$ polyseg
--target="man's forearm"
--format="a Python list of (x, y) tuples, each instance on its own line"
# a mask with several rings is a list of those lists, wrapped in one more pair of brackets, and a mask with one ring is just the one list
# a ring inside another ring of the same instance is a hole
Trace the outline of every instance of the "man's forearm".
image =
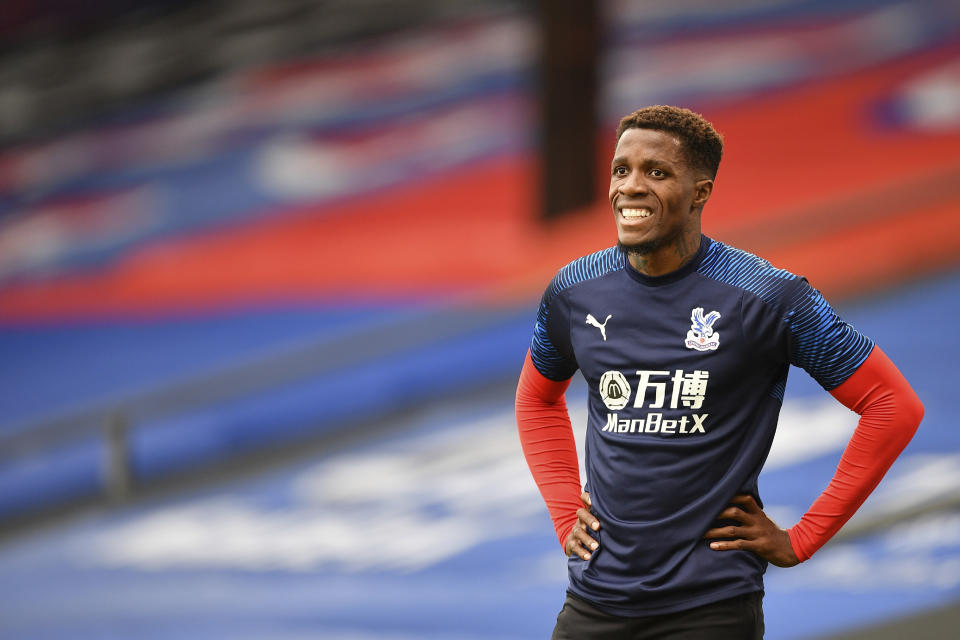
[(788, 530), (791, 545), (800, 561), (806, 560), (835, 534), (866, 499), (913, 436), (923, 416), (923, 406), (907, 381), (879, 347), (875, 347), (867, 359), (846, 381), (830, 392), (844, 405), (861, 415), (858, 425), (843, 453), (837, 469), (828, 486), (794, 527)]
[(575, 442), (564, 395), (570, 380), (560, 382), (549, 380), (536, 369), (528, 351), (517, 388), (515, 409), (519, 435), (525, 458), (550, 514), (559, 540), (562, 547), (577, 518), (577, 511), (581, 506), (579, 468)]

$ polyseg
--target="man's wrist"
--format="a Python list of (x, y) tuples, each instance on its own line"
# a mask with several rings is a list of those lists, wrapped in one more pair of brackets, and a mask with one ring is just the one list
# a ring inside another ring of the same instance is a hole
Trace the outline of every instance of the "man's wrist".
[(796, 530), (796, 526), (786, 529), (786, 531), (790, 544), (792, 550), (797, 559), (798, 563), (801, 563), (810, 558), (810, 555), (806, 554), (802, 548), (799, 534)]

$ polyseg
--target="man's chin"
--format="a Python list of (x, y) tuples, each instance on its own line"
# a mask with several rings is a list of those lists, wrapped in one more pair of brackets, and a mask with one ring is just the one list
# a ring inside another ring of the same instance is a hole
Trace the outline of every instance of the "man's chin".
[(630, 255), (644, 256), (654, 252), (660, 247), (661, 243), (659, 240), (652, 240), (644, 242), (634, 243), (625, 243), (619, 240), (618, 239), (617, 245), (618, 249), (623, 253), (629, 256)]

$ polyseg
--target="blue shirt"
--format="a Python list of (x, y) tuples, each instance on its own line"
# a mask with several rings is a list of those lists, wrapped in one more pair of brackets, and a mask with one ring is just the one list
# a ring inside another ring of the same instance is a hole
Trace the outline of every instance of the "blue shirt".
[(651, 278), (635, 270), (616, 246), (578, 259), (560, 269), (542, 297), (530, 353), (538, 371), (551, 380), (567, 380), (579, 369), (589, 386), (585, 452), (586, 487), (600, 523), (599, 548), (587, 562), (576, 556), (569, 558), (569, 590), (612, 615), (637, 616), (674, 612), (761, 589), (766, 562), (749, 551), (712, 552), (703, 536), (736, 493), (750, 493), (761, 503), (756, 482), (773, 440), (790, 364), (800, 366), (830, 391), (849, 377), (868, 356), (874, 344), (841, 319), (809, 282), (758, 257), (702, 236), (700, 250), (690, 262), (671, 274)]

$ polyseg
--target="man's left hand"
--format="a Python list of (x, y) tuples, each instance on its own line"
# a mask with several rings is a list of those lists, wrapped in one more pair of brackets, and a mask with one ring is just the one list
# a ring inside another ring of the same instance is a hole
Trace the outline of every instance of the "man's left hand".
[(705, 535), (705, 539), (728, 538), (730, 540), (716, 540), (710, 544), (711, 549), (720, 551), (733, 550), (745, 550), (753, 552), (776, 566), (790, 567), (800, 563), (792, 547), (787, 532), (776, 525), (757, 504), (752, 495), (742, 494), (734, 497), (731, 501), (734, 506), (728, 507), (719, 514), (718, 519), (734, 520), (741, 524), (715, 528), (708, 530)]

